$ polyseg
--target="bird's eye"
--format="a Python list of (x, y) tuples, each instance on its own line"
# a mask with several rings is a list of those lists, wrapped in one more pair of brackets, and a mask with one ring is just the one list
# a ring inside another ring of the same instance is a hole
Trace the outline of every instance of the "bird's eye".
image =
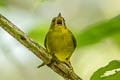
[(52, 22), (55, 22), (56, 19), (54, 18), (53, 17)]
[(55, 22), (55, 19), (53, 19), (52, 22)]

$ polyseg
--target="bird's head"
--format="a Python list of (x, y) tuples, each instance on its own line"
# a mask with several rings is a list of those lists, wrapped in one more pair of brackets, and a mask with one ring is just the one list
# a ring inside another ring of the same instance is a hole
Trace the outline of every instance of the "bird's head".
[(61, 16), (61, 13), (59, 13), (58, 16), (53, 18), (52, 21), (51, 26), (52, 28), (59, 27), (66, 27), (64, 18)]

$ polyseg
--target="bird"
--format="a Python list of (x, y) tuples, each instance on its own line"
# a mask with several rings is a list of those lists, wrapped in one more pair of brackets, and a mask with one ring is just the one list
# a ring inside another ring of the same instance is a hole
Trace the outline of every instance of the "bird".
[(65, 23), (65, 19), (61, 16), (61, 13), (59, 13), (58, 16), (53, 18), (51, 24), (51, 25), (45, 37), (44, 44), (45, 47), (50, 54), (55, 56), (58, 60), (65, 63), (68, 67), (72, 68), (70, 61), (70, 59), (76, 47), (76, 40), (73, 34), (72, 33), (67, 27)]

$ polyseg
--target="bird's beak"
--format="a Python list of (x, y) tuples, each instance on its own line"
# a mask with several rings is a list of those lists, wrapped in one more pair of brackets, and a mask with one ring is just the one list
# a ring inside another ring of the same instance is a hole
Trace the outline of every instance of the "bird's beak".
[(63, 19), (60, 12), (57, 17), (57, 24), (58, 26), (62, 26), (63, 22)]
[(61, 13), (60, 14), (59, 12), (58, 17), (61, 17)]

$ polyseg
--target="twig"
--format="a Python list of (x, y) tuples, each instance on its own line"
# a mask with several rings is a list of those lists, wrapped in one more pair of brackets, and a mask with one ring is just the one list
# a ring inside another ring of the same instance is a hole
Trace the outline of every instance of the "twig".
[(50, 64), (46, 66), (50, 67), (50, 68), (54, 71), (60, 75), (65, 79), (72, 80), (83, 80), (78, 76), (70, 69), (63, 63), (56, 59), (55, 60), (51, 60), (53, 59), (51, 55), (48, 54), (46, 50), (37, 43), (35, 42), (30, 38), (23, 32), (8, 20), (2, 15), (0, 13), (0, 26), (11, 35), (17, 40), (31, 51), (46, 64)]

